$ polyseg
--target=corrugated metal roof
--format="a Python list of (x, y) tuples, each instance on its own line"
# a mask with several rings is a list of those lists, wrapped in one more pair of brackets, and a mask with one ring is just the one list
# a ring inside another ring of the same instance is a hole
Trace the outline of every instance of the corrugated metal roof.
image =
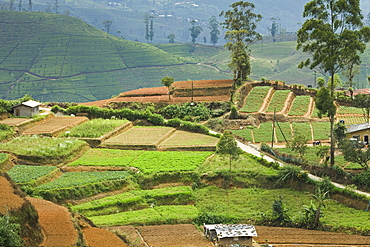
[(22, 103), (15, 106), (13, 106), (13, 108), (18, 106), (22, 105), (33, 108), (38, 106), (42, 104), (41, 103), (33, 100), (27, 100), (29, 101), (22, 102)]
[(348, 124), (346, 133), (351, 133), (362, 130), (367, 129), (369, 129), (370, 127), (370, 123), (362, 123), (360, 124), (349, 125)]
[(257, 236), (256, 228), (252, 225), (240, 224), (217, 224), (215, 225), (204, 225), (204, 227), (210, 230), (215, 230), (218, 238), (235, 237), (253, 237)]

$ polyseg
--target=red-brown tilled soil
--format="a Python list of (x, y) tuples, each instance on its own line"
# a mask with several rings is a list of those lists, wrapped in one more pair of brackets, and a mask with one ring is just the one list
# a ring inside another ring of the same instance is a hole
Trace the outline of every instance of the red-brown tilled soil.
[(5, 215), (10, 211), (14, 211), (22, 207), (23, 203), (25, 202), (24, 199), (14, 193), (14, 189), (6, 178), (2, 176), (0, 176), (0, 214)]
[(87, 246), (92, 247), (102, 247), (106, 246), (113, 247), (130, 247), (124, 243), (117, 235), (106, 230), (94, 227), (89, 227), (84, 229), (83, 228), (83, 232)]
[(66, 208), (45, 200), (35, 198), (27, 197), (27, 198), (36, 209), (38, 212), (39, 218), (39, 222), (41, 226), (44, 236), (44, 240), (41, 246), (48, 247), (59, 247), (76, 246), (78, 238), (78, 234), (71, 220), (71, 216)]

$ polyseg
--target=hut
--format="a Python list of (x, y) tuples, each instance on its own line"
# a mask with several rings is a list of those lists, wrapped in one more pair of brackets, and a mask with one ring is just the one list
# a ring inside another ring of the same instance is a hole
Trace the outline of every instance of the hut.
[(225, 247), (234, 246), (247, 247), (251, 247), (253, 243), (253, 237), (257, 236), (256, 228), (252, 225), (240, 224), (216, 224), (212, 225), (204, 224), (204, 233), (207, 239), (214, 242), (218, 246)]
[(357, 141), (365, 144), (369, 144), (370, 128), (370, 123), (363, 123), (359, 124), (349, 125), (347, 127), (347, 131), (346, 132), (348, 136), (349, 134), (350, 140), (352, 140)]
[(31, 117), (35, 115), (39, 114), (39, 105), (40, 107), (41, 103), (31, 100), (28, 100), (12, 107), (14, 112), (14, 116), (20, 116)]

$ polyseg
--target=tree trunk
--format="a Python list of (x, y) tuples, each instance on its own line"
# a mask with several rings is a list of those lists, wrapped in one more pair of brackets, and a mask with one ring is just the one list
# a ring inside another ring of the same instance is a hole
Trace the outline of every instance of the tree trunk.
[[(331, 167), (334, 166), (335, 162), (335, 156), (334, 158), (335, 152), (335, 144), (334, 133), (334, 129), (335, 111), (334, 113), (330, 113), (329, 117), (330, 121), (330, 165)], [(335, 87), (334, 82), (334, 76), (335, 74), (333, 70), (332, 69), (331, 77), (330, 94), (332, 98), (334, 105), (334, 91)]]

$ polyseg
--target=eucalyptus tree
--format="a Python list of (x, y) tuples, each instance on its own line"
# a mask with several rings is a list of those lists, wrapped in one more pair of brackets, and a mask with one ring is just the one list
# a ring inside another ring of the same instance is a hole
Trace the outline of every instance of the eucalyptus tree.
[(250, 59), (250, 52), (249, 45), (262, 38), (262, 37), (259, 33), (255, 31), (257, 24), (263, 17), (259, 14), (255, 14), (253, 11), (255, 7), (253, 3), (241, 1), (239, 1), (230, 5), (231, 9), (225, 12), (223, 10), (220, 15), (226, 18), (221, 25), (228, 30), (225, 35), (225, 37), (228, 41), (225, 46), (231, 51), (231, 62), (228, 64), (234, 75), (234, 90), (236, 85), (242, 81), (247, 79), (251, 72)]
[[(300, 63), (298, 68), (308, 67), (316, 70), (323, 74), (331, 77), (331, 82), (329, 88), (330, 99), (334, 102), (334, 92), (335, 86), (334, 79), (334, 75), (344, 69), (349, 59), (355, 64), (360, 64), (360, 58), (359, 53), (363, 53), (366, 48), (366, 43), (370, 38), (370, 27), (363, 27), (363, 16), (361, 12), (359, 0), (313, 0), (304, 5), (303, 17), (307, 18), (300, 29), (297, 34), (297, 48), (312, 55), (312, 57)], [(330, 166), (334, 165), (334, 151), (335, 143), (333, 131), (334, 131), (335, 111), (329, 113), (330, 125), (330, 138), (331, 142), (330, 151)]]
[(198, 24), (196, 27), (196, 21), (194, 20), (191, 21), (192, 26), (193, 27), (189, 28), (190, 34), (192, 38), (192, 43), (195, 44), (196, 40), (196, 39), (200, 34), (203, 30)]
[(219, 26), (219, 22), (217, 20), (215, 16), (212, 16), (209, 20), (209, 27), (211, 31), (210, 32), (210, 41), (214, 46), (218, 41), (219, 37), (218, 37), (220, 34)]

